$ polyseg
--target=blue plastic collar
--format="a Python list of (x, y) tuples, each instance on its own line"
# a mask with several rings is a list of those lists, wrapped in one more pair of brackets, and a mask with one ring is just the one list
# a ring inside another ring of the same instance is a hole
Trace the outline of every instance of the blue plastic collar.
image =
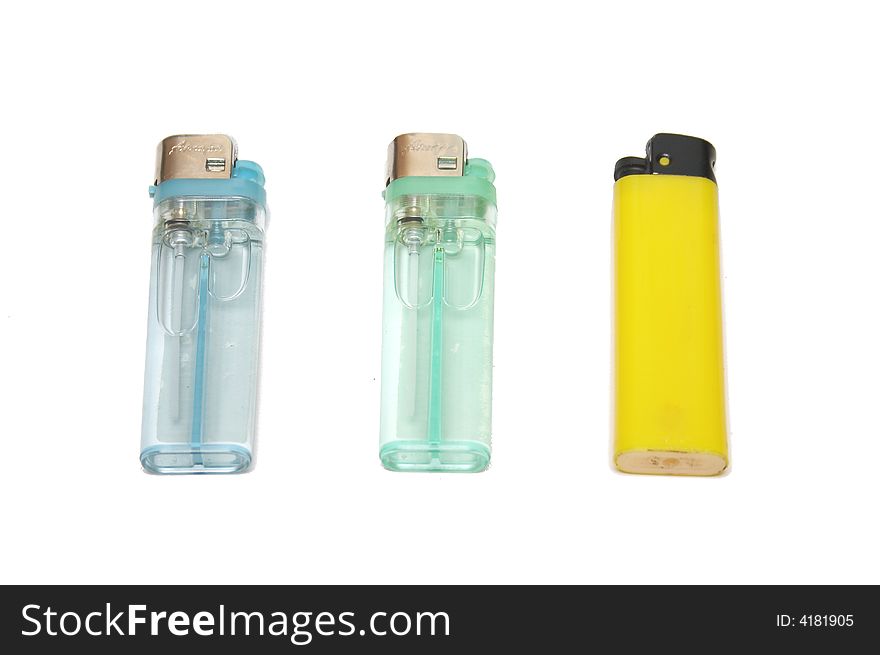
[(237, 160), (233, 168), (231, 179), (175, 179), (167, 180), (158, 185), (150, 185), (149, 190), (150, 197), (154, 199), (154, 207), (169, 197), (191, 196), (196, 197), (228, 196), (249, 198), (266, 208), (266, 193), (264, 187), (265, 179), (262, 169), (257, 163), (246, 160)]

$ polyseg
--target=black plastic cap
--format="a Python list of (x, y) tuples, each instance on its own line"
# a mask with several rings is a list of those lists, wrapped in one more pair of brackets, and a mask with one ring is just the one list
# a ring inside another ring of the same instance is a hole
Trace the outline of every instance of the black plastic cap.
[(614, 173), (615, 181), (627, 175), (640, 174), (658, 174), (703, 177), (715, 182), (714, 168), (716, 157), (715, 147), (706, 140), (691, 136), (661, 133), (651, 138), (646, 146), (646, 158), (624, 157), (616, 163)]

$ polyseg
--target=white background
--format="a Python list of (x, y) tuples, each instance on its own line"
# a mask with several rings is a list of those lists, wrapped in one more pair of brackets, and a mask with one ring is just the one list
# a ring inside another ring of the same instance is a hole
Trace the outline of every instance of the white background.
[[(0, 296), (0, 444), (0, 581), (25, 583), (668, 582), (880, 582), (877, 549), (880, 295), (878, 291), (877, 17), (866, 3), (715, 3), (403, 2), (153, 2), (147, 3), (11, 3), (0, 20), (2, 240)], [(143, 474), (138, 463), (152, 204), (147, 196), (157, 142), (168, 134), (223, 131), (237, 138), (241, 156), (264, 165), (270, 206), (258, 449), (256, 469), (242, 476), (159, 477)], [(641, 154), (648, 138), (660, 130), (699, 135), (716, 144), (721, 205), (732, 472), (719, 480), (620, 476), (609, 465), (612, 168), (619, 156)], [(472, 156), (488, 158), (496, 168), (499, 203), (493, 461), (489, 472), (473, 476), (392, 474), (378, 462), (384, 161), (387, 142), (407, 131), (451, 131), (465, 136)]]

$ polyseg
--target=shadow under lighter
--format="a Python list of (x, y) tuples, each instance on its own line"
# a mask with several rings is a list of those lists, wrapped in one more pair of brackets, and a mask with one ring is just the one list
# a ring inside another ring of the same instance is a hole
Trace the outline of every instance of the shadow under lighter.
[(717, 186), (714, 175), (715, 149), (710, 143), (699, 138), (672, 134), (657, 134), (647, 143), (646, 158), (626, 157), (616, 163), (614, 177), (615, 373), (614, 464), (621, 471), (629, 473), (707, 476), (720, 474), (728, 467), (728, 454), (725, 403)]
[(232, 473), (246, 470), (251, 465), (254, 441), (264, 233), (267, 213), (263, 171), (256, 163), (237, 159), (236, 143), (226, 135), (177, 135), (161, 141), (158, 151), (156, 181), (149, 191), (154, 203), (153, 255), (150, 290), (147, 347), (140, 460), (145, 470), (154, 473)]
[(385, 193), (386, 209), (380, 460), (387, 469), (398, 471), (478, 472), (488, 467), (490, 456), (496, 201), (493, 170), (486, 160), (468, 159), (465, 142), (457, 135), (417, 133), (398, 136), (389, 147)]

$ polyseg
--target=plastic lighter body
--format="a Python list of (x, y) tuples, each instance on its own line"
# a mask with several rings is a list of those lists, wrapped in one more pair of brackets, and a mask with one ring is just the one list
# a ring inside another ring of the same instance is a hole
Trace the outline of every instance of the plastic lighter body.
[(224, 135), (185, 135), (166, 138), (159, 146), (156, 181), (150, 192), (155, 205), (148, 321), (148, 334), (140, 459), (144, 469), (154, 473), (230, 473), (243, 471), (251, 465), (255, 428), (264, 232), (267, 215), (263, 173), (256, 163), (237, 160), (234, 140)]
[(728, 467), (722, 328), (722, 314), (718, 227), (718, 193), (714, 174), (715, 150), (707, 141), (682, 135), (658, 134), (647, 145), (647, 158), (625, 158), (616, 163), (614, 193), (615, 333), (614, 463), (619, 470), (630, 473), (686, 475), (717, 475)]
[(467, 159), (466, 145), (460, 137), (447, 134), (408, 134), (399, 136), (390, 146), (385, 194), (386, 210), (380, 458), (386, 468), (396, 471), (430, 471), (475, 472), (486, 469), (490, 460), (496, 202), (492, 168), (485, 160)]

